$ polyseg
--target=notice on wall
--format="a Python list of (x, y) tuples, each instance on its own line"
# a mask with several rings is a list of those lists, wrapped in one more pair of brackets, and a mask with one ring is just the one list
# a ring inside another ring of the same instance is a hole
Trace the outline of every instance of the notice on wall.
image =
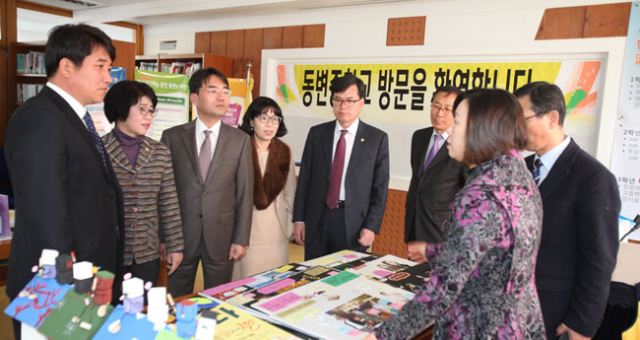
[(164, 130), (188, 122), (189, 97), (188, 76), (180, 74), (174, 74), (137, 70), (136, 69), (134, 79), (147, 84), (153, 88), (158, 98), (158, 103), (156, 107), (158, 112), (152, 124), (147, 133), (149, 137), (159, 141)]
[[(628, 219), (633, 219), (640, 211), (640, 162), (640, 31), (636, 28), (640, 27), (640, 0), (632, 3), (627, 36), (619, 96), (617, 117), (615, 129), (611, 169), (618, 181), (622, 204), (621, 216)], [(633, 240), (640, 240), (640, 231), (636, 231), (628, 237)]]
[(365, 85), (364, 106), (360, 115), (362, 120), (379, 128), (388, 133), (391, 159), (391, 178), (409, 179), (411, 174), (408, 146), (414, 131), (431, 125), (429, 113), (431, 98), (436, 89), (450, 85), (466, 90), (479, 88), (502, 89), (511, 92), (530, 82), (543, 81), (557, 84), (564, 93), (567, 106), (567, 114), (565, 118), (565, 131), (585, 150), (593, 155), (596, 148), (596, 131), (602, 98), (604, 65), (605, 59), (597, 57), (553, 56), (536, 60), (511, 60), (507, 57), (496, 57), (494, 62), (474, 62), (473, 57), (465, 56), (456, 59), (468, 59), (468, 62), (425, 62), (347, 63), (318, 63), (287, 61), (275, 65), (276, 76), (270, 87), (272, 94), (282, 109), (289, 132), (285, 140), (292, 148), (295, 159), (299, 160), (309, 127), (316, 124), (334, 119), (329, 88), (332, 80), (347, 73), (352, 73), (362, 79)]

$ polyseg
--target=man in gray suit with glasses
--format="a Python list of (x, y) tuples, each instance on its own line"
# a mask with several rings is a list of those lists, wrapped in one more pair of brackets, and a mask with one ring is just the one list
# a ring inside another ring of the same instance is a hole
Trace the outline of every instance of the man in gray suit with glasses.
[(198, 112), (198, 118), (194, 121), (164, 131), (161, 141), (168, 146), (171, 152), (183, 226), (185, 247), (183, 262), (168, 279), (169, 290), (174, 297), (192, 293), (198, 264), (202, 262), (205, 289), (231, 281), (234, 262), (244, 256), (249, 240), (253, 207), (253, 165), (250, 140), (246, 133), (221, 122), (229, 107), (230, 93), (227, 78), (219, 71), (212, 67), (195, 72), (189, 82), (191, 102)]

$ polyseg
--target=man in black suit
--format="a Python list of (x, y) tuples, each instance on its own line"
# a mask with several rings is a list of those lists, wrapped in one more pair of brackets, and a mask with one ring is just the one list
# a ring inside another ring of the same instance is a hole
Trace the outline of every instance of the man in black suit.
[(358, 116), (364, 105), (365, 87), (363, 81), (349, 73), (333, 80), (330, 87), (334, 113), (336, 120), (315, 126), (310, 129), (304, 148), (294, 204), (293, 220), (295, 224), (294, 235), (298, 244), (305, 245), (305, 259), (311, 259), (344, 249), (363, 251), (373, 243), (375, 236), (380, 229), (385, 209), (389, 179), (389, 158), (388, 137), (386, 133), (359, 120)]
[(460, 163), (451, 158), (446, 147), (450, 129), (453, 123), (453, 105), (460, 91), (457, 87), (447, 86), (436, 90), (431, 100), (430, 116), (432, 127), (418, 130), (413, 134), (411, 148), (411, 156), (412, 176), (406, 200), (405, 227), (405, 241), (407, 245), (408, 255), (411, 260), (421, 263), (426, 261), (425, 249), (427, 243), (439, 243), (443, 241), (442, 224), (449, 213), (449, 206), (458, 190), (464, 185), (467, 177), (467, 169)]
[[(7, 161), (15, 192), (16, 218), (9, 261), (7, 293), (10, 299), (14, 299), (32, 277), (31, 267), (38, 264), (42, 248), (57, 249), (62, 254), (74, 252), (78, 261), (89, 261), (105, 270), (117, 273), (122, 261), (123, 211), (121, 191), (108, 158), (85, 107), (102, 101), (111, 81), (110, 71), (115, 49), (109, 37), (97, 28), (85, 25), (64, 25), (56, 27), (50, 34), (45, 51), (46, 67), (48, 82), (36, 97), (29, 100), (14, 113), (8, 125), (5, 144)], [(19, 330), (14, 322), (17, 340)]]
[(591, 338), (595, 335), (605, 310), (611, 276), (615, 266), (618, 248), (618, 217), (621, 207), (620, 197), (615, 177), (599, 162), (580, 148), (570, 137), (564, 135), (563, 123), (566, 113), (565, 100), (562, 92), (556, 85), (540, 82), (526, 85), (515, 92), (523, 108), (529, 134), (528, 149), (536, 154), (526, 158), (527, 164), (538, 184), (543, 203), (544, 213), (541, 243), (537, 259), (535, 277), (548, 339), (555, 339), (558, 335), (567, 332), (570, 340)]

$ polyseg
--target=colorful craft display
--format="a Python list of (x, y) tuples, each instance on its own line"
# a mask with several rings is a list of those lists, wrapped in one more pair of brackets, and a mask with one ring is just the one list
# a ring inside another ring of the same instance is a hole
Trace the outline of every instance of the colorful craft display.
[[(97, 271), (91, 262), (75, 262), (72, 254), (59, 254), (54, 250), (43, 250), (38, 266), (33, 267), (35, 276), (4, 312), (34, 330), (32, 336), (56, 340), (115, 339), (163, 340), (168, 339), (210, 339), (221, 340), (282, 339), (291, 340), (300, 338), (270, 323), (283, 325), (297, 334), (330, 339), (358, 340), (401, 309), (428, 277), (430, 268), (427, 264), (419, 265), (400, 258), (344, 251), (302, 264), (294, 263), (234, 282), (209, 289), (201, 293), (204, 297), (196, 297), (175, 303), (164, 287), (151, 287), (138, 278), (131, 278), (128, 273), (122, 283), (121, 305), (114, 307), (110, 304), (115, 275), (106, 271)], [(146, 314), (142, 314), (145, 302), (145, 289), (148, 304)]]

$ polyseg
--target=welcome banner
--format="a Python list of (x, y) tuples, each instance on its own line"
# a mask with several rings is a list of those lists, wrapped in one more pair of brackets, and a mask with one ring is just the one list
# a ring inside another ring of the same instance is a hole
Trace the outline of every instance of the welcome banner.
[(563, 91), (567, 105), (567, 115), (565, 119), (565, 129), (583, 148), (592, 153), (595, 149), (595, 130), (598, 114), (597, 110), (602, 90), (602, 60), (593, 60), (514, 61), (443, 63), (369, 63), (365, 64), (345, 63), (318, 64), (304, 63), (282, 63), (277, 65), (276, 101), (282, 106), (285, 116), (333, 119), (329, 88), (331, 80), (346, 73), (353, 73), (364, 81), (366, 88), (364, 113), (366, 122), (419, 124), (426, 126), (430, 125), (428, 111), (433, 92), (440, 87), (452, 85), (465, 90), (480, 88), (497, 88), (512, 91), (530, 82), (543, 81), (557, 84)]

